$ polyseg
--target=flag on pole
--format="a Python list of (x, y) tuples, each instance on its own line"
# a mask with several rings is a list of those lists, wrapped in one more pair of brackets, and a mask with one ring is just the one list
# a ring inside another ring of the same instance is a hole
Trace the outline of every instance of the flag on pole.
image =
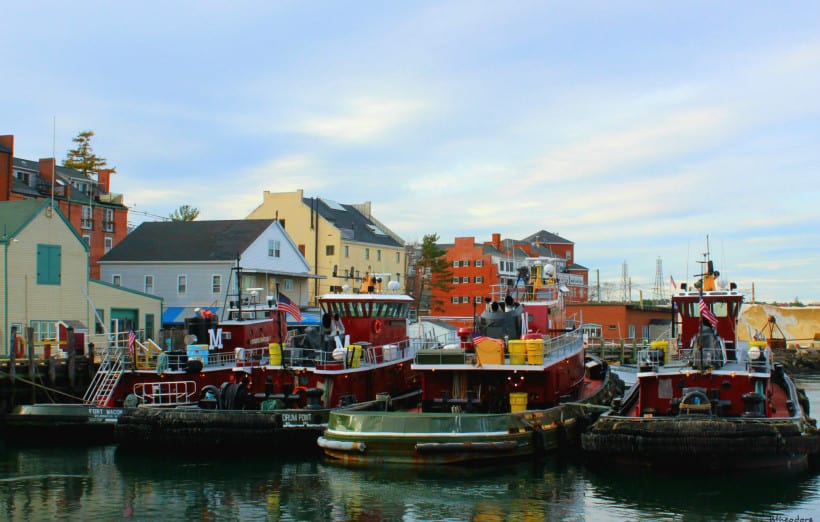
[(717, 318), (706, 303), (701, 296), (699, 299), (699, 308), (700, 314), (702, 318), (707, 320), (713, 328), (717, 328)]
[(293, 303), (285, 294), (279, 293), (278, 296), (278, 303), (279, 309), (288, 313), (298, 322), (302, 322), (302, 315), (300, 310), (298, 306)]
[(136, 338), (135, 332), (132, 330), (130, 330), (128, 336), (128, 345), (129, 351), (132, 356), (134, 355), (134, 350), (135, 346)]
[(677, 288), (677, 287), (676, 283), (674, 279), (670, 274), (670, 282), (673, 290), (674, 292)]

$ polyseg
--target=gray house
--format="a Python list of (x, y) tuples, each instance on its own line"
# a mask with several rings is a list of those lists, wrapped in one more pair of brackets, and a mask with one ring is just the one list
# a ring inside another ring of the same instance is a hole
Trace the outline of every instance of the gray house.
[(314, 277), (310, 272), (310, 266), (280, 224), (274, 220), (224, 220), (214, 221), (148, 222), (141, 225), (100, 259), (101, 279), (112, 284), (159, 296), (164, 299), (162, 323), (165, 327), (183, 324), (185, 318), (193, 315), (195, 308), (208, 308), (220, 317), (230, 301), (240, 298), (246, 303), (261, 303), (278, 299), (280, 292), (297, 305), (306, 304), (310, 279)]

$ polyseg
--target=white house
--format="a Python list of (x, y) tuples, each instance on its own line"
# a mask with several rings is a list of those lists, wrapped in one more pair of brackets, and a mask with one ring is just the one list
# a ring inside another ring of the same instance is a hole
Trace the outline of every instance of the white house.
[(277, 300), (280, 292), (299, 306), (307, 301), (308, 280), (313, 277), (308, 263), (279, 223), (273, 219), (260, 220), (180, 221), (143, 223), (100, 259), (102, 279), (111, 284), (162, 297), (166, 306), (162, 320), (163, 327), (183, 324), (185, 318), (193, 315), (195, 308), (208, 308), (219, 316), (232, 300), (242, 297), (245, 302)]

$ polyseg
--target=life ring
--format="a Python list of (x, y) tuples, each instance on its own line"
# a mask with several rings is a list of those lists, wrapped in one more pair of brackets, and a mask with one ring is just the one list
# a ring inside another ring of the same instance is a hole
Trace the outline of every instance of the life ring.
[(383, 328), (383, 324), (382, 320), (378, 319), (376, 319), (373, 323), (373, 329), (374, 333), (378, 335), (379, 334), (381, 333)]

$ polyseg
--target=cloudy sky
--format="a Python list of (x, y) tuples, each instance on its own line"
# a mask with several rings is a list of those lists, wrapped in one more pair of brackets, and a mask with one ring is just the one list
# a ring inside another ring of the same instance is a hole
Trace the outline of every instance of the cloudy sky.
[(484, 242), (495, 232), (516, 240), (544, 228), (574, 242), (577, 262), (590, 269), (591, 281), (620, 285), (625, 267), (635, 297), (652, 293), (660, 259), (665, 282), (696, 273), (708, 236), (712, 255), (722, 274), (763, 301), (820, 301), (820, 2), (771, 2), (539, 1), (232, 1), (38, 1), (6, 3), (0, 39), (4, 80), (0, 85), (0, 134), (15, 134), (15, 156), (27, 159), (55, 156), (62, 161), (78, 131), (94, 130), (93, 151), (117, 168), (111, 191), (125, 194), (133, 223), (168, 215), (184, 203), (201, 209), (200, 219), (242, 219), (261, 203), (263, 191), (296, 191), (345, 203), (372, 202), (375, 216), (410, 243), (435, 232), (443, 243), (466, 235)]

